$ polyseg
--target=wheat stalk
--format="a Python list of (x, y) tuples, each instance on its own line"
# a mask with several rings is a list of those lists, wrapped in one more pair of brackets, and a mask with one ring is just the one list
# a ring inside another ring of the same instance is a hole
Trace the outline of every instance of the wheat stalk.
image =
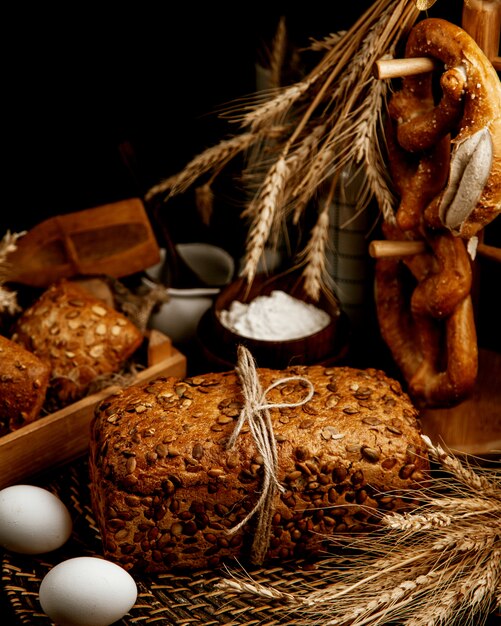
[(21, 310), (17, 300), (17, 292), (4, 287), (4, 283), (9, 281), (11, 269), (11, 265), (8, 258), (17, 248), (17, 243), (18, 239), (25, 235), (26, 231), (15, 233), (7, 231), (0, 241), (0, 314), (4, 312), (10, 315), (13, 315)]
[(426, 443), (428, 447), (430, 455), (457, 479), (461, 483), (473, 492), (478, 491), (485, 495), (491, 496), (501, 499), (501, 488), (499, 479), (494, 481), (481, 475), (463, 463), (456, 457), (448, 453), (438, 444), (434, 445), (428, 437), (423, 435), (423, 439)]
[(383, 523), (390, 528), (397, 529), (401, 531), (410, 530), (414, 532), (419, 531), (426, 530), (431, 528), (448, 526), (453, 522), (451, 517), (440, 512), (433, 512), (427, 514), (417, 515), (413, 515), (406, 513), (402, 514), (396, 513), (389, 515), (384, 518)]
[[(294, 181), (300, 176), (305, 163), (315, 158), (318, 145), (325, 128), (324, 124), (319, 124), (309, 132), (285, 158), (285, 162), (287, 169), (287, 177), (284, 183), (282, 196), (280, 205), (274, 213), (274, 218), (270, 228), (270, 235), (268, 240), (272, 248), (278, 246), (279, 239), (282, 234), (287, 234), (287, 221), (291, 211), (293, 214), (292, 222), (296, 224), (296, 215), (298, 220), (303, 212), (301, 203), (298, 199), (294, 197), (293, 192), (295, 185)], [(310, 198), (305, 198), (306, 203)], [(249, 174), (249, 179), (252, 175), (253, 174)]]
[(268, 99), (262, 104), (252, 108), (241, 116), (240, 120), (242, 127), (249, 128), (250, 132), (256, 132), (270, 124), (275, 124), (284, 118), (292, 107), (310, 88), (315, 81), (309, 78), (284, 88), (280, 89), (277, 95), (276, 90), (270, 91), (269, 94), (274, 94), (274, 98)]
[[(304, 168), (305, 174), (290, 196), (297, 199), (295, 216), (298, 216), (298, 208), (303, 209), (315, 192), (334, 170), (339, 169), (355, 155), (358, 146), (346, 148), (350, 143), (350, 133), (354, 134), (353, 121), (348, 114), (359, 98), (371, 68), (368, 58), (374, 60), (383, 53), (378, 49), (374, 50), (374, 43), (381, 35), (382, 31), (394, 34), (395, 25), (398, 21), (398, 17), (405, 16), (404, 25), (398, 28), (403, 29), (409, 20), (415, 19), (415, 11), (406, 8), (405, 3), (397, 1), (387, 5), (386, 10), (368, 30), (369, 34), (359, 50), (359, 62), (354, 64), (358, 71), (350, 69), (341, 80), (341, 84), (333, 99), (342, 99), (350, 90), (350, 86), (354, 86), (344, 106), (338, 107), (327, 123), (331, 128), (318, 150), (317, 156), (310, 168)], [(329, 73), (323, 66), (315, 76), (316, 80), (326, 72), (327, 77), (307, 110), (297, 125), (284, 148), (284, 154), (290, 151), (296, 139), (308, 124), (311, 117), (328, 91), (328, 87), (332, 84), (342, 68), (353, 56), (353, 50), (349, 47), (340, 46), (337, 61)], [(318, 255), (309, 255), (308, 263), (317, 263), (317, 267), (313, 266), (305, 270), (308, 277), (306, 284), (306, 293), (317, 300), (319, 296), (318, 265)], [(394, 199), (386, 191), (387, 187), (382, 184), (378, 186), (375, 181), (378, 170), (371, 170), (371, 186), (376, 189), (380, 197), (385, 200), (384, 209), (386, 214), (392, 213), (387, 204)], [(364, 40), (361, 34), (352, 31), (347, 32), (347, 37), (353, 46)], [(367, 203), (369, 198), (368, 194), (361, 194), (362, 201)], [(343, 122), (337, 123), (331, 118), (335, 116)], [(399, 7), (401, 11), (396, 17), (394, 13)], [(350, 119), (347, 129), (345, 119)], [(253, 251), (248, 247), (247, 252)], [(373, 126), (377, 125), (373, 119)]]
[(269, 83), (271, 87), (278, 87), (282, 84), (281, 79), (281, 75), (284, 67), (287, 39), (285, 18), (282, 16), (279, 20), (276, 32), (272, 44), (269, 68)]
[(270, 227), (273, 221), (276, 207), (279, 201), (287, 174), (287, 166), (284, 158), (280, 158), (273, 165), (270, 170), (260, 195), (256, 204), (258, 208), (251, 226), (247, 246), (247, 256), (242, 272), (242, 276), (246, 277), (251, 284), (257, 272), (257, 267), (270, 232)]
[(214, 194), (211, 187), (211, 183), (209, 182), (195, 188), (195, 202), (198, 213), (204, 225), (208, 226), (210, 223), (214, 207)]
[[(423, 11), (428, 9), (432, 7), (435, 3), (438, 0), (416, 0), (416, 6), (419, 10)], [(468, 3), (468, 0), (466, 0), (466, 3)]]
[(338, 44), (340, 39), (346, 34), (346, 31), (341, 31), (334, 33), (330, 33), (325, 37), (321, 40), (312, 39), (308, 49), (314, 51), (324, 51), (332, 49), (334, 45)]
[(210, 171), (217, 173), (225, 167), (229, 161), (239, 154), (247, 149), (261, 138), (260, 134), (250, 133), (246, 133), (223, 140), (215, 146), (210, 147), (192, 159), (180, 173), (169, 177), (149, 189), (145, 196), (146, 201), (151, 200), (154, 196), (168, 192), (171, 196), (184, 192), (200, 178), (204, 174)]
[[(252, 194), (242, 215), (243, 220), (251, 217), (246, 243), (243, 275), (249, 282), (254, 278), (258, 262), (267, 241), (275, 243), (281, 232), (286, 238), (288, 224), (297, 227), (303, 214), (315, 203), (318, 192), (330, 178), (335, 178), (350, 161), (363, 168), (368, 184), (361, 189), (354, 211), (355, 215), (365, 209), (372, 198), (376, 199), (385, 220), (394, 220), (395, 198), (391, 190), (378, 138), (382, 124), (381, 120), (388, 93), (387, 83), (372, 78), (372, 68), (375, 61), (386, 55), (392, 55), (401, 39), (418, 17), (420, 8), (414, 0), (376, 0), (346, 32), (332, 34), (320, 41), (311, 43), (308, 51), (321, 53), (321, 58), (308, 74), (290, 85), (276, 86), (285, 54), (285, 24), (281, 19), (274, 40), (270, 62), (271, 88), (243, 101), (232, 104), (225, 113), (231, 122), (239, 124), (241, 134), (223, 141), (194, 158), (182, 171), (151, 188), (146, 196), (148, 200), (159, 194), (166, 194), (166, 199), (183, 192), (205, 174), (218, 175), (231, 159), (252, 147), (251, 159), (242, 174), (252, 184)], [(326, 249), (319, 230), (312, 229), (310, 245), (303, 245), (294, 264), (306, 262), (307, 290), (307, 294), (315, 298), (319, 293), (319, 272), (323, 265), (318, 258)]]
[[(338, 549), (349, 548), (349, 555), (341, 566), (333, 559), (317, 564), (325, 586), (313, 589), (308, 583), (294, 585), (294, 593), (247, 578), (240, 588), (238, 575), (232, 573), (231, 590), (281, 602), (285, 611), (297, 625), (348, 626), (380, 626), (389, 622), (412, 626), (459, 625), (484, 622), (490, 611), (499, 606), (501, 582), (501, 482), (498, 467), (473, 468), (468, 459), (460, 459), (423, 436), (430, 455), (439, 465), (437, 473), (423, 490), (420, 505), (410, 512), (382, 514), (381, 523), (377, 531), (348, 538), (341, 536), (333, 537), (333, 546)], [(226, 589), (227, 579), (218, 582), (219, 588)]]
[(305, 292), (311, 295), (314, 300), (318, 300), (320, 296), (325, 278), (326, 270), (326, 258), (325, 253), (329, 238), (329, 202), (326, 202), (323, 210), (319, 213), (318, 218), (306, 247), (302, 253), (305, 267), (303, 271), (304, 285)]
[(453, 549), (459, 552), (467, 552), (488, 550), (494, 546), (496, 540), (491, 531), (483, 531), (479, 529), (474, 537), (466, 537), (462, 531), (458, 531), (450, 530), (431, 544), (430, 549), (436, 552)]

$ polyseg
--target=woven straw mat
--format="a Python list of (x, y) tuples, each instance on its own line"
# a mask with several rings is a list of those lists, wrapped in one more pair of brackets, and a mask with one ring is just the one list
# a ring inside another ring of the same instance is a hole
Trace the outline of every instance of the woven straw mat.
[[(134, 577), (138, 587), (137, 601), (131, 611), (115, 625), (158, 625), (249, 626), (296, 625), (297, 621), (281, 603), (262, 601), (242, 593), (219, 589), (215, 585), (222, 578), (228, 578), (232, 572), (243, 574), (243, 566), (235, 561), (234, 567), (230, 562), (227, 569), (194, 571), (184, 574), (170, 573)], [(72, 537), (61, 549), (41, 556), (29, 556), (5, 552), (2, 557), (2, 587), (8, 603), (19, 624), (51, 626), (52, 620), (42, 612), (38, 597), (38, 591), (42, 579), (53, 566), (64, 560), (78, 556), (101, 556), (101, 540), (92, 514), (87, 477), (87, 463), (84, 458), (54, 473), (38, 484), (57, 494), (70, 510), (74, 525)], [(299, 585), (307, 585), (311, 588), (321, 587), (329, 571), (323, 568), (318, 569), (302, 560), (267, 568), (245, 567), (255, 582), (277, 586), (283, 591), (296, 592)]]

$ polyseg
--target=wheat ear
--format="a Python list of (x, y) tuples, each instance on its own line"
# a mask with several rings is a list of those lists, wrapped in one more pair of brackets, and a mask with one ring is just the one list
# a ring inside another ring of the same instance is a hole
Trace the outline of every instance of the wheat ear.
[(246, 278), (250, 284), (256, 275), (258, 264), (264, 250), (265, 245), (270, 233), (270, 229), (284, 185), (287, 173), (287, 169), (285, 158), (281, 157), (274, 163), (269, 172), (260, 194), (255, 203), (258, 209), (255, 214), (250, 230), (246, 248), (246, 256), (244, 266), (241, 275)]
[(203, 175), (210, 171), (217, 171), (223, 169), (227, 164), (231, 160), (238, 154), (247, 149), (261, 138), (259, 134), (251, 133), (245, 133), (221, 141), (217, 145), (210, 147), (194, 158), (188, 163), (182, 171), (175, 175), (169, 177), (149, 189), (145, 196), (147, 201), (160, 194), (168, 194), (171, 196), (184, 192), (192, 185)]
[(8, 257), (12, 253), (17, 249), (17, 243), (18, 239), (25, 235), (26, 231), (15, 233), (7, 231), (0, 241), (0, 313), (5, 312), (10, 315), (14, 315), (21, 310), (17, 300), (17, 292), (13, 290), (3, 287), (4, 283), (9, 281), (11, 273), (11, 264)]
[(459, 459), (448, 453), (438, 444), (434, 445), (426, 435), (422, 435), (422, 438), (428, 447), (430, 455), (435, 459), (460, 482), (472, 490), (490, 496), (501, 497), (499, 484), (496, 484), (485, 477), (480, 475), (469, 467), (461, 463)]

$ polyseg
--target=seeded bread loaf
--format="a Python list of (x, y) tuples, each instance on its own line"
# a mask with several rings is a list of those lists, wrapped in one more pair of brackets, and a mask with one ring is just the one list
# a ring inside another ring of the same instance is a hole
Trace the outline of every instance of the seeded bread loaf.
[(83, 398), (91, 383), (99, 377), (119, 371), (124, 362), (131, 356), (142, 343), (143, 336), (140, 330), (123, 315), (73, 282), (66, 280), (61, 280), (51, 286), (29, 307), (24, 311), (17, 323), (12, 339), (41, 358), (49, 362), (51, 371), (50, 391), (62, 406)]
[[(234, 535), (227, 532), (252, 509), (260, 495), (263, 463), (248, 428), (243, 427), (232, 450), (226, 448), (243, 404), (240, 382), (234, 372), (223, 372), (184, 379), (164, 378), (122, 390), (98, 405), (92, 425), (89, 462), (92, 505), (102, 536), (104, 555), (127, 569), (160, 572), (174, 567), (194, 568), (215, 566), (233, 557), (246, 560), (254, 530), (253, 519)], [(303, 406), (270, 409), (278, 451), (278, 479), (286, 490), (274, 502), (272, 533), (266, 560), (309, 555), (322, 548), (326, 534), (360, 531), (377, 521), (377, 512), (399, 510), (411, 505), (429, 471), (426, 449), (421, 439), (417, 412), (398, 384), (380, 371), (316, 366), (298, 366), (283, 370), (257, 369), (262, 388), (286, 376), (304, 376), (314, 385), (314, 397)], [(269, 403), (297, 402), (306, 396), (305, 382), (297, 379), (281, 383), (266, 395)], [(406, 489), (406, 502), (399, 494)]]
[(19, 345), (4, 336), (0, 336), (0, 436), (17, 429), (35, 420), (39, 417), (45, 398), (49, 380), (50, 369), (48, 363), (42, 360)]

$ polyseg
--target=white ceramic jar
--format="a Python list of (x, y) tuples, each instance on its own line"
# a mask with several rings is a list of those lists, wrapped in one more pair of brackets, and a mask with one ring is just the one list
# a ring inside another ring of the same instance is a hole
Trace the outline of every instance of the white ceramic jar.
[[(207, 243), (185, 243), (176, 245), (177, 252), (188, 266), (194, 271), (205, 285), (200, 287), (192, 288), (178, 288), (166, 287), (169, 300), (152, 313), (149, 322), (150, 328), (158, 329), (169, 337), (175, 343), (181, 344), (191, 340), (196, 334), (199, 321), (203, 315), (211, 306), (221, 287), (231, 281), (235, 270), (233, 257), (224, 249)], [(166, 254), (162, 248), (160, 262), (145, 270), (144, 284), (151, 287), (161, 282)]]

